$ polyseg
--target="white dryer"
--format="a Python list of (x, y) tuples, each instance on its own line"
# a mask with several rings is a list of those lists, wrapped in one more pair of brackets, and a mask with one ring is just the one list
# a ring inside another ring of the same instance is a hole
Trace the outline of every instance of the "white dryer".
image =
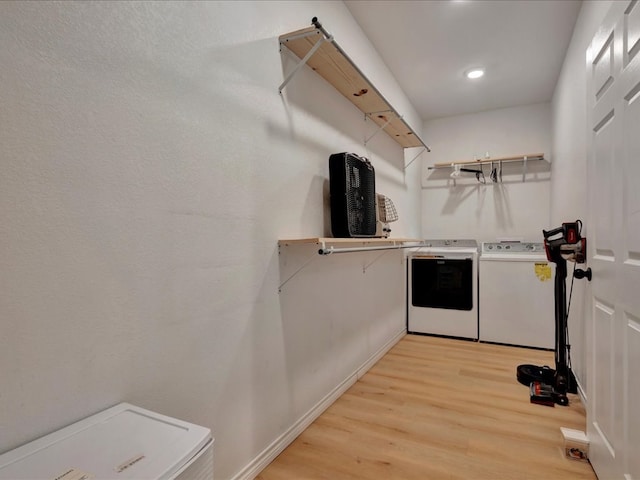
[(409, 333), (422, 333), (478, 340), (478, 300), (477, 296), (478, 266), (478, 248), (476, 240), (426, 240), (423, 247), (417, 251), (408, 255), (407, 269), (408, 289), (407, 308)]
[(484, 242), (480, 256), (479, 275), (479, 340), (483, 341), (548, 349), (555, 349), (554, 277), (554, 264), (547, 261), (543, 243), (505, 242), (506, 243)]

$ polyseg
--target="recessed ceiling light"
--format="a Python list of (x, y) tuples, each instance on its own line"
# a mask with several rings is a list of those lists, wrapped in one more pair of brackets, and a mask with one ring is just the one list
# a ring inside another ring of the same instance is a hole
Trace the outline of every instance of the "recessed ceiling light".
[(485, 72), (484, 69), (480, 68), (473, 68), (475, 69), (468, 70), (465, 74), (467, 78), (471, 79), (475, 79), (479, 78), (483, 76)]

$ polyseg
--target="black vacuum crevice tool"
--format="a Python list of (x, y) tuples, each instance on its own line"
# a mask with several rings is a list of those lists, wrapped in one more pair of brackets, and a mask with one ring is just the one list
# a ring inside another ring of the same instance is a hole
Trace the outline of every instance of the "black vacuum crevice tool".
[(548, 398), (552, 397), (554, 402), (560, 405), (569, 405), (567, 393), (577, 393), (577, 383), (568, 363), (567, 324), (566, 279), (567, 275), (567, 260), (579, 263), (584, 263), (586, 258), (586, 239), (581, 237), (582, 222), (578, 220), (572, 223), (563, 223), (561, 227), (548, 231), (543, 230), (545, 249), (548, 261), (556, 264), (554, 292), (555, 302), (555, 370), (549, 367), (526, 364), (517, 366), (517, 378), (520, 383), (530, 387), (532, 403), (548, 404)]

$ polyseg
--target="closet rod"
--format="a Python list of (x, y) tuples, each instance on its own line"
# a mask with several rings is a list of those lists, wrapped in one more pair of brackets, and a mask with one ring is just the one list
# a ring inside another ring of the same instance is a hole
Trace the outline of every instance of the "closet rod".
[(348, 247), (344, 248), (324, 247), (319, 249), (318, 252), (319, 255), (327, 255), (341, 253), (345, 253), (362, 252), (378, 250), (390, 250), (410, 248), (418, 248), (426, 246), (426, 242), (420, 242), (419, 244), (411, 245), (396, 245), (384, 246), (362, 247)]

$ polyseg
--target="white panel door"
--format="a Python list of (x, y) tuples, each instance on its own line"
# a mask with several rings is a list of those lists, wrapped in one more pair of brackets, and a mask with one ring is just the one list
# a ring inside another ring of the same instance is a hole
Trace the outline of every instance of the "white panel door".
[(590, 217), (587, 225), (590, 244), (590, 264), (593, 270), (591, 330), (593, 343), (589, 349), (590, 393), (587, 409), (587, 428), (591, 442), (591, 462), (600, 479), (640, 480), (640, 150), (640, 2), (634, 1), (615, 2), (587, 51), (588, 106), (590, 137), (588, 172)]

